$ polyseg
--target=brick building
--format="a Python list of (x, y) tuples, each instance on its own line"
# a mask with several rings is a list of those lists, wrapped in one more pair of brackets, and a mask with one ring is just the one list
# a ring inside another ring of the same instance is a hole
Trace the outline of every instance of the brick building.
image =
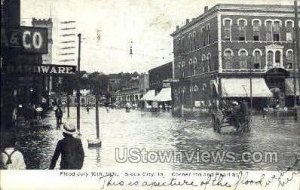
[[(293, 73), (293, 41), (295, 38), (294, 7), (282, 5), (249, 5), (227, 4), (218, 4), (209, 9), (205, 6), (203, 14), (191, 20), (187, 19), (185, 25), (181, 27), (177, 26), (175, 31), (170, 35), (173, 37), (174, 51), (174, 78), (179, 80), (178, 84), (174, 84), (174, 106), (178, 108), (208, 107), (212, 99), (226, 98), (237, 99), (243, 98), (249, 101), (250, 91), (250, 76), (252, 79), (252, 95), (255, 105), (266, 105), (268, 99), (277, 98), (282, 106), (291, 106), (293, 102), (293, 76), (299, 72)], [(299, 102), (299, 83), (296, 90)]]

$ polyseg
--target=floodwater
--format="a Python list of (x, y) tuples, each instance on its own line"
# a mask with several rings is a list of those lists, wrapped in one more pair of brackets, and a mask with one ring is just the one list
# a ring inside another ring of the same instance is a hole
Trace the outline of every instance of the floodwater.
[[(96, 135), (95, 118), (95, 107), (88, 112), (82, 107), (81, 112), (81, 137), (85, 152), (85, 159), (83, 169), (99, 169), (103, 168), (122, 169), (137, 169), (170, 170), (238, 170), (242, 169), (249, 170), (275, 170), (292, 166), (295, 162), (296, 155), (300, 153), (299, 132), (299, 124), (290, 117), (283, 117), (269, 116), (265, 119), (259, 115), (253, 116), (251, 133), (239, 135), (231, 133), (233, 129), (229, 127), (220, 134), (213, 131), (209, 118), (185, 119), (172, 116), (171, 112), (163, 112), (157, 113), (134, 110), (128, 113), (123, 109), (110, 109), (108, 113), (104, 108), (100, 108), (100, 133), (102, 144), (102, 148), (87, 148), (87, 139), (94, 139)], [(30, 128), (24, 127), (20, 129), (18, 134), (21, 147), (28, 169), (47, 169), (58, 140), (62, 138), (62, 132), (56, 129), (54, 112), (50, 112), (42, 122), (44, 126)], [(70, 108), (70, 118), (66, 118), (65, 112), (63, 121), (76, 125), (76, 108)], [(223, 160), (217, 155), (223, 156)], [(60, 166), (58, 161), (57, 168)]]

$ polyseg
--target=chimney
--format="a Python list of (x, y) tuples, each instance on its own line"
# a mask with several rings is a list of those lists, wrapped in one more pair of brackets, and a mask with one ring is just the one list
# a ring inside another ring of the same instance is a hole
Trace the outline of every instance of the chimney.
[(208, 10), (208, 6), (205, 6), (204, 8), (204, 12), (205, 14)]
[(176, 28), (176, 30), (179, 30), (179, 25), (177, 25)]
[(186, 24), (189, 24), (189, 19), (186, 19)]

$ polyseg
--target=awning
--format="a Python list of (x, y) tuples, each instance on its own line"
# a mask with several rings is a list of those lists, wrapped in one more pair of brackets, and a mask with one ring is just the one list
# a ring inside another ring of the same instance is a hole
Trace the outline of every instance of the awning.
[[(223, 79), (225, 78), (221, 79), (222, 89), (222, 97), (250, 97), (250, 79), (248, 78), (242, 78), (244, 79), (237, 78)], [(262, 78), (252, 78), (252, 97), (272, 97), (273, 95), (266, 84), (264, 79)]]
[(155, 90), (149, 90), (141, 99), (141, 100), (148, 101), (153, 101), (153, 100), (155, 96)]
[(153, 100), (156, 101), (163, 102), (168, 101), (172, 101), (171, 92), (171, 87), (167, 87), (169, 88), (162, 88), (162, 89)]
[[(287, 96), (294, 96), (294, 79), (292, 78), (286, 78), (285, 81), (285, 92)], [(300, 95), (299, 84), (299, 80), (300, 79), (296, 78), (296, 95), (298, 96)]]

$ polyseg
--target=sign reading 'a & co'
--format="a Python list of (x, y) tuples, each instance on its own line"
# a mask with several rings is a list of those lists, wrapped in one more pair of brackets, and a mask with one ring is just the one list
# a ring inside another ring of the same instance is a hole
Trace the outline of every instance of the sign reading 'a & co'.
[(18, 48), (22, 51), (26, 53), (30, 53), (47, 54), (48, 52), (48, 33), (47, 28), (27, 27), (21, 26), (23, 27), (13, 28), (8, 28), (4, 29), (3, 27), (1, 30), (1, 49), (4, 48)]

